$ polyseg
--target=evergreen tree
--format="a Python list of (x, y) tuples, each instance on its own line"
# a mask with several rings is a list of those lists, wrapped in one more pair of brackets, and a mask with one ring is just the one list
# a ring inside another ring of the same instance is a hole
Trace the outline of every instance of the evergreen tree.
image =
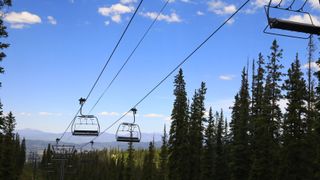
[(162, 138), (162, 144), (160, 152), (160, 157), (159, 174), (159, 179), (162, 180), (168, 180), (168, 140), (166, 130), (166, 126), (164, 126), (164, 130)]
[(235, 102), (234, 106), (232, 110), (232, 116), (231, 129), (232, 133), (231, 156), (230, 168), (231, 172), (231, 179), (236, 180), (247, 180), (249, 175), (250, 163), (250, 159), (249, 154), (250, 156), (249, 147), (248, 129), (249, 109), (249, 100), (248, 84), (248, 80), (245, 67), (242, 72), (242, 78), (241, 87), (239, 93), (235, 97)]
[(155, 153), (154, 142), (150, 142), (149, 144), (149, 148), (148, 152), (145, 156), (143, 164), (143, 170), (142, 179), (145, 180), (149, 180), (156, 179), (157, 176), (155, 175), (157, 174), (156, 170), (155, 157)]
[(203, 123), (205, 111), (204, 102), (206, 91), (205, 83), (203, 81), (201, 84), (201, 88), (196, 91), (194, 95), (192, 105), (191, 103), (190, 114), (191, 112), (190, 118), (189, 137), (190, 145), (189, 149), (190, 153), (189, 159), (190, 163), (190, 174), (189, 178), (192, 179), (199, 179), (201, 174), (201, 162), (203, 146)]
[[(314, 141), (316, 142), (320, 142), (320, 71), (316, 71), (315, 74), (318, 84), (317, 82), (316, 93), (316, 99), (315, 108), (316, 112), (315, 117), (315, 121), (313, 125), (314, 132), (313, 133), (314, 137)], [(316, 146), (315, 151), (316, 151), (314, 163), (315, 167), (314, 174), (315, 178), (319, 179), (320, 177), (320, 144), (318, 143), (316, 143)], [(317, 62), (316, 62), (319, 67), (320, 65), (320, 57)]]
[(251, 114), (251, 118), (252, 120), (251, 125), (252, 153), (253, 151), (252, 161), (252, 165), (250, 175), (250, 179), (254, 180), (258, 179), (263, 180), (274, 179), (272, 172), (271, 161), (270, 161), (273, 157), (269, 149), (272, 142), (273, 138), (272, 139), (273, 133), (269, 129), (269, 123), (267, 118), (264, 114), (264, 101), (263, 97), (264, 93), (264, 82), (265, 70), (263, 66), (264, 64), (264, 58), (260, 52), (257, 64), (258, 65), (257, 74), (254, 78), (254, 82), (255, 86), (252, 87), (252, 99), (254, 99), (254, 103), (252, 103)]
[(213, 115), (211, 106), (209, 110), (208, 123), (206, 130), (205, 128), (204, 143), (203, 167), (202, 172), (202, 179), (205, 180), (209, 180), (213, 178), (211, 177), (216, 177), (215, 174), (215, 166), (214, 168), (215, 161), (214, 163), (215, 157), (215, 132), (215, 124)]
[(280, 130), (282, 118), (282, 113), (279, 104), (280, 99), (282, 98), (281, 89), (281, 83), (283, 75), (284, 74), (280, 71), (284, 68), (280, 61), (282, 58), (283, 49), (279, 49), (279, 46), (276, 40), (274, 40), (271, 47), (271, 52), (268, 58), (268, 62), (266, 66), (266, 79), (263, 97), (263, 116), (267, 122), (268, 126), (268, 133), (272, 139), (268, 145), (270, 153), (269, 161), (271, 161), (271, 166), (270, 168), (275, 179), (279, 172), (279, 168), (280, 159), (279, 161), (280, 143)]
[(175, 78), (174, 85), (175, 85), (174, 94), (176, 98), (175, 99), (171, 116), (172, 121), (170, 130), (169, 135), (169, 160), (168, 164), (169, 168), (169, 179), (176, 180), (184, 180), (189, 179), (189, 174), (190, 170), (188, 160), (189, 155), (188, 151), (189, 147), (188, 134), (188, 107), (187, 94), (185, 90), (185, 83), (182, 69), (180, 69), (178, 74)]
[(312, 76), (314, 73), (312, 69), (312, 65), (314, 58), (314, 54), (316, 49), (313, 36), (310, 36), (310, 37), (307, 48), (308, 55), (308, 59), (307, 80), (307, 89), (306, 91), (307, 95), (306, 99), (307, 105), (307, 109), (305, 121), (306, 129), (306, 134), (305, 143), (307, 143), (309, 148), (305, 149), (306, 153), (307, 156), (305, 157), (307, 162), (313, 162), (312, 165), (313, 171), (317, 170), (317, 165), (314, 160), (315, 160), (316, 154), (317, 145), (316, 141), (316, 137), (313, 131), (314, 129), (314, 125), (316, 122), (317, 113), (316, 108), (316, 101), (315, 82), (313, 76)]
[(1, 174), (4, 179), (9, 180), (13, 180), (17, 179), (17, 173), (15, 167), (16, 169), (15, 152), (14, 133), (15, 123), (15, 118), (12, 113), (13, 112), (9, 112), (9, 113), (4, 119), (3, 131), (4, 133), (3, 147), (1, 156), (4, 158), (2, 158), (1, 167)]
[(269, 116), (270, 117), (266, 117), (270, 120), (271, 125), (271, 129), (276, 142), (279, 142), (280, 130), (281, 119), (282, 115), (281, 110), (278, 104), (278, 103), (282, 97), (281, 92), (281, 86), (280, 82), (282, 81), (283, 72), (282, 74), (281, 70), (284, 66), (279, 63), (282, 58), (283, 49), (279, 49), (279, 46), (276, 40), (274, 40), (270, 49), (271, 49), (271, 53), (268, 57), (269, 61), (266, 66), (267, 70), (267, 76), (266, 81), (264, 98), (266, 102), (265, 106), (266, 112), (265, 114)]
[(134, 151), (133, 144), (134, 143), (130, 142), (128, 144), (128, 151), (127, 149), (128, 156), (126, 162), (125, 179), (128, 180), (134, 180), (135, 178), (134, 179), (135, 171), (134, 173), (135, 168), (134, 157)]
[(305, 158), (307, 154), (305, 150), (308, 148), (305, 143), (306, 132), (305, 129), (306, 103), (305, 105), (306, 84), (303, 78), (303, 73), (301, 72), (300, 63), (297, 54), (295, 62), (291, 64), (291, 68), (288, 70), (288, 78), (283, 86), (286, 91), (285, 97), (288, 101), (287, 113), (285, 115), (283, 129), (283, 145), (281, 171), (281, 179), (312, 179), (312, 170), (309, 168), (313, 166), (307, 162)]
[(217, 127), (216, 138), (215, 143), (216, 141), (215, 150), (216, 155), (214, 156), (215, 158), (215, 164), (214, 169), (216, 180), (224, 180), (228, 179), (228, 168), (226, 158), (226, 154), (225, 147), (223, 141), (223, 136), (224, 126), (223, 128), (224, 122), (224, 117), (223, 112), (221, 109), (220, 116), (217, 120), (218, 122)]

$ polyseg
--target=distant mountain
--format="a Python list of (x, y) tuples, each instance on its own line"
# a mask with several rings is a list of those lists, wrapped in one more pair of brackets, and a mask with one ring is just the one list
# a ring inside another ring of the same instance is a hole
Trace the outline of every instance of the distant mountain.
[[(54, 145), (56, 143), (53, 141), (49, 141), (33, 140), (29, 140), (27, 139), (26, 141), (27, 153), (32, 152), (36, 152), (41, 155), (42, 154), (44, 149), (48, 147), (48, 144)], [(92, 148), (90, 145), (88, 145), (82, 148), (82, 150), (98, 150), (115, 148), (125, 150), (128, 148), (128, 143), (120, 142), (110, 142), (100, 143), (98, 142), (97, 144), (96, 142)], [(149, 145), (149, 142), (141, 142), (139, 143), (134, 143), (134, 148), (137, 149), (147, 149)], [(80, 144), (68, 143), (64, 143), (62, 144), (74, 145), (77, 150), (80, 151)], [(156, 143), (155, 141), (155, 147), (160, 148), (161, 146), (161, 141), (157, 141)]]
[[(20, 129), (22, 130), (17, 130), (17, 133), (21, 136), (19, 137), (23, 137), (26, 139), (30, 140), (51, 141), (55, 141), (56, 138), (60, 137), (62, 133), (51, 133), (38, 130), (30, 129)], [(64, 142), (79, 144), (81, 143), (85, 143), (91, 140), (94, 137), (84, 137), (72, 136), (70, 132), (67, 132), (62, 140)], [(161, 138), (162, 134), (158, 133), (142, 133), (141, 136), (141, 142), (159, 141), (161, 141)], [(115, 134), (105, 133), (100, 136), (102, 137), (97, 138), (97, 142), (103, 143), (108, 142), (114, 142), (115, 140)]]

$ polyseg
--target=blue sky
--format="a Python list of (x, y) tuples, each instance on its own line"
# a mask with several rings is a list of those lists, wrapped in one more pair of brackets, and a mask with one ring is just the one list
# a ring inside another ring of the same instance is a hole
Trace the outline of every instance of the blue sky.
[[(15, 0), (13, 6), (7, 10), (5, 21), (8, 27), (9, 36), (6, 40), (12, 45), (6, 51), (7, 57), (1, 65), (5, 67), (6, 73), (0, 77), (3, 86), (0, 91), (5, 112), (13, 111), (16, 117), (18, 129), (29, 128), (52, 132), (62, 132), (66, 127), (79, 107), (78, 99), (87, 95), (138, 3), (137, 0)], [(232, 13), (245, 1), (217, 0), (176, 0), (170, 2), (147, 37), (113, 85), (93, 111), (99, 118), (102, 128), (105, 128), (136, 103)], [(228, 115), (234, 96), (239, 89), (241, 69), (246, 65), (248, 59), (253, 60), (261, 51), (266, 57), (272, 42), (276, 37), (284, 51), (284, 58), (282, 63), (287, 67), (298, 52), (304, 65), (306, 61), (306, 49), (307, 41), (266, 35), (262, 32), (267, 23), (263, 8), (264, 0), (252, 0), (250, 4), (233, 19), (187, 62), (183, 67), (187, 84), (187, 90), (190, 100), (195, 89), (199, 88), (201, 81), (206, 81), (208, 89), (206, 99), (206, 107), (212, 106), (215, 111), (223, 108)], [(85, 112), (90, 109), (136, 44), (164, 2), (163, 0), (144, 0), (142, 6), (97, 86), (84, 108)], [(170, 117), (173, 101), (173, 76), (166, 81), (138, 107), (138, 115), (137, 120), (143, 132), (162, 132), (164, 124), (170, 125)], [(315, 24), (320, 22), (320, 7), (315, 0), (307, 4), (306, 9), (312, 12)], [(283, 13), (282, 17), (300, 21), (307, 21), (305, 16)], [(108, 132), (115, 133), (115, 127)], [(130, 121), (131, 117), (123, 119)]]

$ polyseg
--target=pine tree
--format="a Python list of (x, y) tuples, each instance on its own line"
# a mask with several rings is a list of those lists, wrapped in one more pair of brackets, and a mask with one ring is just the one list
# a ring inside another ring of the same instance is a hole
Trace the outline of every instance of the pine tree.
[(128, 143), (128, 148), (127, 153), (128, 151), (128, 156), (126, 162), (125, 179), (128, 180), (134, 180), (135, 178), (134, 179), (135, 171), (134, 173), (135, 168), (134, 157), (134, 152), (133, 143), (131, 142)]
[(203, 167), (202, 172), (202, 179), (207, 180), (208, 180), (212, 179), (212, 177), (216, 177), (215, 174), (215, 166), (214, 168), (215, 161), (214, 163), (215, 157), (215, 124), (213, 115), (211, 106), (209, 110), (208, 123), (206, 130), (205, 128), (204, 143)]
[[(315, 142), (320, 142), (320, 71), (316, 71), (314, 75), (315, 75), (318, 83), (317, 82), (316, 93), (316, 97), (315, 108), (316, 112), (315, 117), (315, 121), (313, 125), (314, 132), (313, 130), (314, 140)], [(316, 145), (315, 151), (316, 151), (314, 163), (315, 167), (314, 173), (314, 177), (318, 179), (320, 178), (320, 144), (318, 143)], [(316, 62), (319, 67), (320, 65), (320, 57)]]
[(169, 179), (176, 180), (184, 180), (189, 178), (189, 174), (190, 170), (188, 160), (189, 155), (188, 151), (189, 147), (188, 134), (188, 107), (187, 94), (185, 90), (185, 83), (182, 69), (180, 69), (178, 74), (175, 78), (175, 87), (174, 91), (175, 99), (171, 116), (172, 121), (170, 130), (169, 135), (169, 160), (168, 164), (169, 168)]
[(254, 180), (259, 179), (263, 180), (274, 179), (272, 172), (271, 161), (270, 161), (273, 157), (269, 149), (273, 139), (273, 134), (270, 130), (268, 119), (264, 114), (265, 102), (263, 98), (264, 92), (264, 80), (265, 70), (263, 66), (264, 64), (264, 58), (260, 52), (257, 64), (258, 65), (257, 74), (254, 78), (255, 86), (252, 87), (252, 99), (254, 99), (254, 103), (252, 105), (251, 114), (252, 124), (251, 129), (252, 149), (253, 154), (252, 161), (252, 165), (250, 173), (250, 179)]
[(164, 130), (162, 138), (162, 144), (160, 152), (160, 157), (159, 174), (159, 179), (162, 180), (168, 180), (168, 143), (166, 130), (166, 126), (164, 126)]
[(145, 156), (143, 164), (143, 172), (142, 179), (145, 180), (151, 180), (156, 178), (156, 174), (157, 174), (156, 170), (155, 157), (155, 153), (154, 142), (150, 142), (149, 144), (149, 148), (148, 152)]
[(15, 118), (12, 113), (13, 112), (9, 112), (9, 113), (4, 119), (3, 131), (4, 133), (4, 138), (3, 142), (4, 144), (1, 156), (3, 157), (1, 164), (1, 174), (5, 179), (9, 180), (13, 180), (17, 178), (17, 173), (15, 167), (16, 167), (15, 154), (14, 132), (15, 124)]
[(283, 72), (282, 74), (281, 69), (283, 69), (283, 65), (280, 64), (280, 61), (282, 58), (283, 49), (279, 49), (279, 46), (276, 40), (274, 40), (270, 49), (271, 49), (271, 53), (268, 57), (269, 61), (266, 66), (267, 70), (267, 75), (265, 89), (265, 93), (264, 98), (267, 103), (265, 104), (266, 114), (270, 115), (269, 116), (268, 118), (270, 119), (272, 125), (271, 129), (273, 132), (273, 136), (275, 137), (275, 141), (279, 142), (281, 118), (282, 116), (281, 110), (278, 104), (278, 103), (282, 97), (281, 92), (281, 86), (280, 82), (282, 81)]
[(305, 105), (306, 85), (305, 81), (303, 78), (303, 73), (301, 72), (300, 63), (297, 54), (295, 62), (291, 64), (291, 67), (288, 71), (288, 78), (283, 86), (286, 93), (285, 97), (288, 101), (287, 113), (285, 115), (283, 127), (283, 145), (281, 171), (281, 179), (312, 179), (312, 170), (310, 171), (311, 164), (307, 163), (305, 158), (307, 154), (305, 150), (308, 148), (305, 143), (305, 139), (306, 135), (305, 126), (306, 104)]
[(190, 174), (189, 178), (192, 179), (199, 179), (199, 178), (201, 174), (201, 162), (203, 147), (203, 129), (204, 131), (203, 123), (205, 111), (204, 103), (206, 91), (205, 83), (203, 81), (201, 84), (201, 88), (196, 91), (194, 95), (190, 110), (191, 115), (190, 116), (189, 137), (190, 145), (189, 149), (190, 153), (189, 159), (190, 163)]
[(276, 40), (274, 40), (271, 47), (271, 52), (268, 58), (268, 62), (266, 66), (266, 80), (264, 89), (263, 100), (263, 116), (267, 122), (268, 126), (268, 133), (272, 139), (268, 145), (270, 153), (269, 161), (271, 161), (271, 165), (270, 170), (271, 168), (273, 179), (278, 175), (279, 171), (279, 167), (280, 159), (279, 161), (280, 143), (280, 129), (282, 121), (282, 113), (279, 104), (280, 99), (282, 98), (281, 89), (281, 83), (283, 75), (284, 74), (280, 71), (284, 68), (280, 61), (282, 58), (283, 49), (279, 49), (279, 46)]
[(231, 172), (231, 180), (247, 180), (249, 175), (250, 163), (249, 141), (248, 132), (249, 107), (249, 100), (248, 84), (248, 80), (245, 67), (242, 72), (242, 78), (241, 87), (239, 93), (235, 97), (235, 102), (234, 106), (232, 110), (232, 116), (231, 129), (232, 133), (231, 156), (230, 168)]
[(217, 127), (216, 138), (215, 143), (216, 141), (215, 149), (215, 153), (216, 155), (214, 156), (215, 160), (214, 159), (215, 166), (214, 164), (214, 169), (216, 180), (224, 180), (228, 179), (228, 168), (227, 164), (226, 157), (225, 145), (223, 141), (224, 121), (224, 117), (223, 112), (221, 109), (220, 116), (217, 120), (218, 122)]

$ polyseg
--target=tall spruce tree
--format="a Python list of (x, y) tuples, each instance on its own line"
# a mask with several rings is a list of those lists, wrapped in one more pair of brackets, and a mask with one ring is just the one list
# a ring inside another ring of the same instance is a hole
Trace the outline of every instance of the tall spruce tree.
[(280, 179), (312, 179), (312, 170), (309, 169), (313, 166), (308, 162), (306, 161), (307, 151), (307, 147), (305, 142), (306, 134), (305, 128), (306, 128), (305, 120), (306, 114), (306, 106), (305, 102), (306, 88), (306, 84), (301, 71), (300, 63), (297, 55), (294, 63), (292, 63), (290, 68), (288, 71), (288, 79), (286, 79), (283, 87), (286, 92), (285, 98), (288, 100), (283, 126), (283, 146), (282, 155), (281, 174)]
[(145, 156), (143, 164), (143, 169), (142, 180), (151, 180), (156, 179), (157, 175), (155, 159), (155, 151), (154, 142), (150, 142), (149, 144), (149, 148), (148, 152)]
[(264, 101), (263, 97), (264, 93), (264, 81), (265, 75), (264, 62), (264, 58), (260, 52), (258, 59), (257, 66), (258, 64), (257, 74), (254, 78), (254, 82), (255, 86), (252, 87), (252, 99), (254, 99), (254, 103), (252, 103), (251, 116), (252, 121), (251, 124), (251, 128), (252, 150), (253, 154), (252, 159), (252, 165), (250, 173), (250, 179), (254, 180), (258, 179), (263, 180), (274, 179), (272, 169), (275, 167), (271, 167), (272, 164), (270, 160), (273, 158), (272, 153), (269, 148), (272, 142), (273, 138), (273, 133), (268, 129), (270, 129), (268, 120), (265, 116), (263, 112), (264, 112)]
[(1, 173), (2, 177), (1, 178), (9, 180), (13, 180), (18, 178), (17, 175), (16, 169), (15, 152), (14, 133), (15, 125), (16, 125), (15, 118), (12, 113), (13, 112), (9, 112), (9, 114), (4, 118), (3, 133), (4, 131), (3, 147), (1, 156), (3, 157), (2, 160), (0, 167), (1, 165)]
[(270, 55), (268, 57), (268, 61), (266, 65), (266, 80), (264, 89), (263, 100), (263, 116), (268, 124), (268, 133), (272, 139), (268, 145), (271, 157), (269, 157), (269, 161), (271, 161), (271, 167), (272, 175), (276, 177), (279, 172), (279, 168), (280, 159), (279, 161), (280, 143), (280, 129), (282, 121), (282, 113), (280, 108), (279, 103), (282, 97), (281, 90), (281, 85), (283, 74), (281, 71), (283, 69), (283, 65), (279, 62), (282, 58), (283, 50), (279, 48), (279, 45), (275, 39), (272, 43)]
[(125, 178), (127, 180), (134, 180), (135, 178), (135, 163), (134, 150), (133, 143), (131, 142), (128, 143), (128, 147), (127, 151), (128, 155), (126, 161)]
[(202, 174), (201, 176), (203, 180), (209, 180), (213, 178), (211, 177), (216, 177), (215, 174), (215, 149), (215, 124), (212, 109), (210, 106), (209, 113), (209, 114), (207, 122), (207, 126), (205, 130), (204, 139), (204, 150), (203, 157)]
[(214, 159), (215, 157), (214, 164), (214, 169), (216, 180), (224, 180), (228, 179), (228, 168), (226, 158), (226, 154), (225, 145), (223, 141), (224, 121), (224, 117), (223, 110), (221, 110), (220, 115), (217, 120), (217, 125), (215, 145), (215, 154)]
[(249, 94), (248, 79), (245, 67), (242, 72), (242, 76), (241, 87), (239, 93), (235, 97), (235, 103), (232, 110), (232, 116), (231, 129), (232, 133), (231, 156), (230, 168), (231, 172), (231, 180), (247, 180), (249, 176), (250, 166), (250, 152), (248, 132), (249, 107), (249, 104), (250, 99)]
[(190, 110), (191, 116), (190, 114), (189, 138), (190, 146), (189, 148), (190, 154), (188, 158), (190, 162), (190, 174), (189, 178), (193, 180), (195, 179), (199, 179), (201, 175), (201, 163), (203, 147), (203, 131), (204, 129), (203, 124), (205, 112), (205, 107), (204, 103), (206, 91), (205, 83), (203, 82), (202, 81), (200, 89), (197, 90), (194, 95), (192, 104), (191, 105)]
[[(315, 111), (316, 109), (315, 120), (315, 121), (313, 125), (314, 132), (313, 130), (314, 140), (315, 142), (320, 142), (320, 71), (316, 71), (315, 74), (317, 81), (316, 94)], [(317, 143), (315, 149), (316, 152), (314, 162), (315, 168), (314, 173), (314, 177), (318, 179), (320, 179), (320, 144), (318, 143)], [(319, 67), (320, 65), (320, 57), (316, 62)]]
[(164, 180), (168, 180), (168, 140), (166, 130), (166, 126), (164, 126), (164, 130), (162, 138), (162, 144), (159, 156), (160, 156), (159, 174), (159, 179)]
[(169, 160), (168, 164), (169, 168), (169, 179), (176, 180), (184, 180), (189, 179), (190, 166), (189, 165), (189, 154), (188, 149), (189, 151), (188, 127), (188, 121), (189, 117), (188, 112), (188, 105), (187, 94), (185, 88), (185, 83), (182, 69), (180, 69), (178, 75), (175, 76), (174, 87), (175, 85), (174, 93), (175, 99), (171, 116), (172, 121), (170, 130), (169, 135)]

